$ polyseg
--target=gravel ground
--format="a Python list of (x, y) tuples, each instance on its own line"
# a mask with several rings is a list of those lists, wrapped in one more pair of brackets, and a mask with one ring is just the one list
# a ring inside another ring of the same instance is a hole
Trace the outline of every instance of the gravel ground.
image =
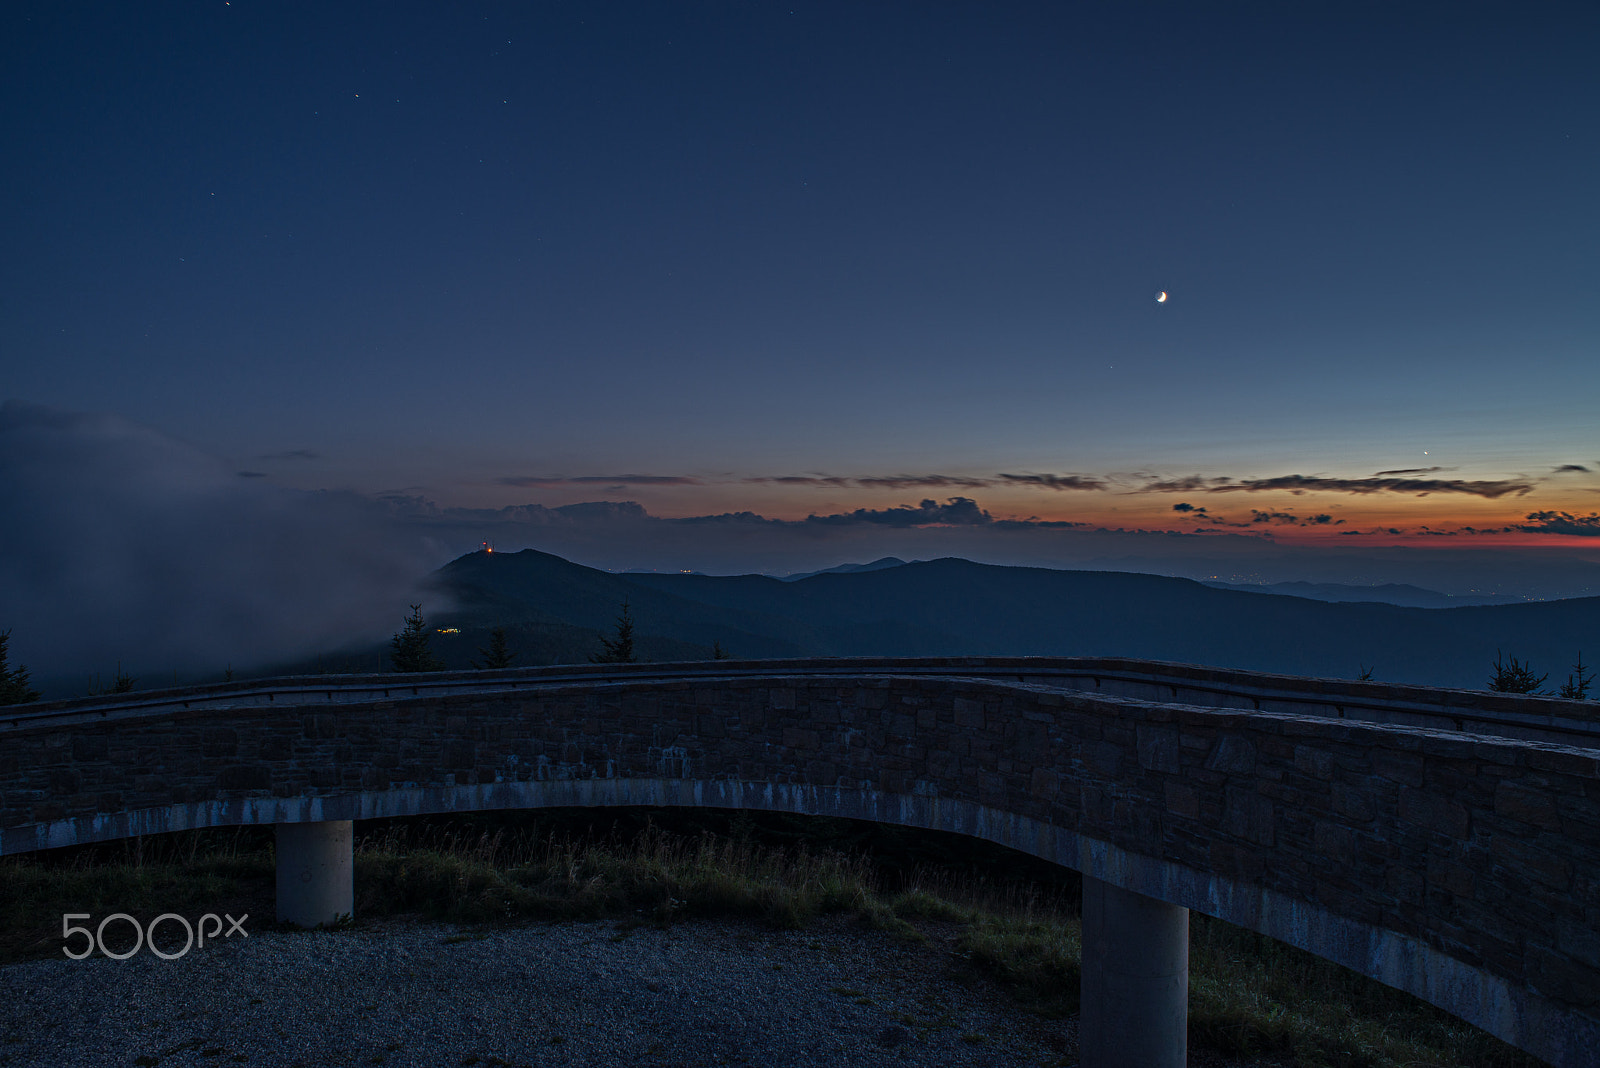
[(946, 979), (939, 949), (912, 947), (839, 918), (789, 932), (737, 921), (701, 921), (624, 931), (611, 922), (476, 929), (407, 921), (375, 923), (344, 931), (304, 933), (265, 931), (216, 943), (167, 963), (144, 951), (131, 959), (45, 960), (0, 968), (0, 1065), (31, 1066), (334, 1065), (440, 1066), (492, 1065), (771, 1066), (1063, 1065), (1075, 1060), (1074, 1021), (1045, 1021), (1018, 1011), (1002, 992)]

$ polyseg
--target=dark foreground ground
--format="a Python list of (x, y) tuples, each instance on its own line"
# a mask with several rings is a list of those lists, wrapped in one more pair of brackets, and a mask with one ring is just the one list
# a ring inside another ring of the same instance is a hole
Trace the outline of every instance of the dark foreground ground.
[[(928, 945), (911, 945), (838, 916), (792, 932), (746, 921), (710, 920), (630, 928), (612, 922), (463, 927), (404, 919), (377, 921), (334, 932), (292, 933), (267, 930), (223, 941), (168, 963), (143, 952), (130, 960), (40, 960), (0, 968), (0, 1066), (248, 1065), (285, 1066), (679, 1066), (724, 1065), (795, 1066), (1073, 1065), (1077, 1058), (1076, 1019), (1049, 1020), (1018, 1010), (1015, 999), (981, 980), (950, 978), (947, 941), (955, 936), (927, 923)], [(1194, 1053), (1191, 1065), (1278, 1064)]]

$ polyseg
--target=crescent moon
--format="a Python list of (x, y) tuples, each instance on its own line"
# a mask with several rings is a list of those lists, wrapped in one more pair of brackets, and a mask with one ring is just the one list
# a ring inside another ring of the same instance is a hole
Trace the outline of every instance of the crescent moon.
[(1157, 302), (1162, 303), (1166, 302), (1168, 299), (1168, 295), (1165, 291), (1161, 291), (1155, 298)]

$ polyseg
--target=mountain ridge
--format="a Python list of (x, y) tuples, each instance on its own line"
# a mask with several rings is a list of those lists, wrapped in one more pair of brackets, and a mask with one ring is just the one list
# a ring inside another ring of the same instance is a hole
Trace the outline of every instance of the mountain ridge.
[(1212, 588), (1292, 596), (1335, 603), (1349, 602), (1384, 603), (1405, 607), (1438, 608), (1526, 603), (1529, 599), (1502, 594), (1481, 594), (1453, 595), (1405, 583), (1387, 583), (1369, 586), (1326, 582), (1317, 583), (1300, 581), (1254, 584), (1231, 583), (1215, 580), (1201, 580), (1203, 584)]
[[(1329, 602), (1270, 592), (1218, 588), (1193, 580), (1130, 572), (1075, 571), (982, 564), (954, 557), (864, 569), (824, 571), (797, 578), (603, 572), (532, 549), (517, 553), (467, 554), (435, 572), (434, 582), (458, 604), (445, 618), (481, 645), (490, 626), (564, 628), (571, 641), (610, 632), (624, 600), (630, 605), (642, 656), (653, 660), (708, 658), (714, 642), (736, 657), (883, 655), (1116, 655), (1349, 679), (1370, 668), (1381, 681), (1483, 688), (1498, 653), (1533, 661), (1558, 683), (1579, 651), (1600, 649), (1600, 597), (1503, 605), (1421, 608), (1373, 602)], [(465, 640), (439, 642), (448, 663)], [(529, 658), (522, 663), (563, 661)]]

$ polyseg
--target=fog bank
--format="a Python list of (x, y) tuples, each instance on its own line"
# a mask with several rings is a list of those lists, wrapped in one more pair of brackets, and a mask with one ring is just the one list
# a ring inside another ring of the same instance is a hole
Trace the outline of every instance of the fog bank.
[(388, 519), (384, 507), (351, 494), (290, 491), (235, 472), (221, 459), (118, 416), (69, 412), (9, 401), (0, 409), (0, 629), (11, 629), (11, 663), (26, 665), (38, 680), (99, 674), (107, 685), (119, 662), (147, 688), (184, 676), (220, 674), (230, 663), (237, 671), (397, 631), (420, 577), (441, 561), (416, 530), (408, 533)]

